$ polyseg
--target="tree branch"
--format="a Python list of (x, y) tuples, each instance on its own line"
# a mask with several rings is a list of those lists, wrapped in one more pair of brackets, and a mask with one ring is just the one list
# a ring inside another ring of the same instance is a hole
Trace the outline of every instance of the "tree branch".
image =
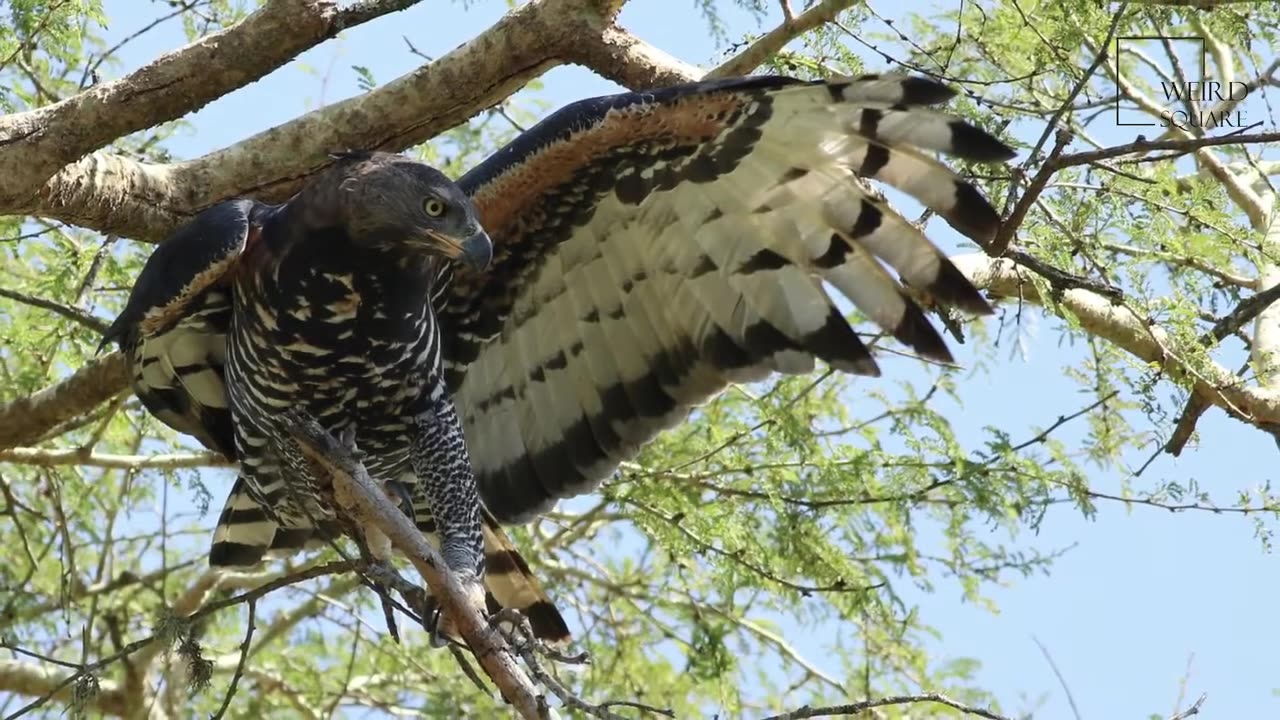
[[(71, 704), (74, 690), (71, 685), (63, 682), (63, 672), (42, 664), (0, 659), (0, 693), (24, 696), (48, 696), (65, 704)], [(124, 716), (129, 710), (123, 693), (117, 684), (108, 680), (99, 680), (97, 692), (90, 698), (86, 708), (111, 716)]]
[(128, 380), (123, 356), (118, 352), (93, 360), (64, 380), (29, 396), (16, 399), (0, 407), (0, 449), (6, 449), (32, 442), (43, 436), (46, 431), (83, 413), (112, 398), (126, 387)]
[(72, 97), (49, 106), (0, 118), (0, 206), (17, 208), (26, 205), (41, 186), (62, 167), (126, 135), (180, 117), (279, 68), (305, 50), (333, 37), (344, 28), (414, 4), (407, 0), (370, 0), (341, 12), (334, 0), (273, 0), (241, 22), (161, 57), (119, 80), (98, 84)]
[(395, 548), (406, 556), (426, 581), (431, 593), (508, 702), (527, 720), (548, 717), (548, 708), (545, 698), (537, 692), (528, 676), (515, 661), (515, 656), (499, 634), (480, 614), (480, 605), (469, 602), (467, 590), (449, 570), (438, 553), (402, 511), (391, 505), (383, 491), (377, 487), (364, 468), (352, 455), (352, 449), (343, 446), (312, 419), (294, 415), (290, 431), (306, 457), (321, 467), (332, 480), (334, 492), (340, 503), (350, 500), (362, 527), (373, 526), (387, 537)]
[(47, 310), (81, 325), (100, 335), (106, 332), (108, 324), (84, 311), (73, 306), (65, 305), (43, 298), (5, 288), (0, 288), (0, 296), (23, 304)]
[(838, 14), (853, 5), (858, 0), (823, 0), (797, 16), (786, 20), (777, 27), (757, 39), (742, 51), (706, 74), (705, 79), (723, 78), (746, 74), (754, 70), (780, 51), (790, 42), (800, 35), (835, 19)]
[(1262, 232), (1261, 247), (1257, 264), (1260, 293), (1254, 297), (1271, 296), (1271, 302), (1257, 309), (1250, 359), (1260, 385), (1273, 390), (1280, 389), (1280, 306), (1274, 302), (1280, 295), (1280, 214), (1276, 207), (1276, 194), (1262, 181), (1254, 186), (1265, 189), (1254, 195), (1259, 199), (1258, 211), (1262, 223), (1254, 225)]
[[(1235, 418), (1269, 431), (1280, 426), (1280, 392), (1267, 388), (1246, 386), (1239, 376), (1207, 358), (1198, 359), (1194, 369), (1168, 349), (1174, 344), (1165, 330), (1155, 323), (1140, 317), (1127, 307), (1091, 289), (1073, 287), (1055, 293), (1054, 304), (1069, 314), (1086, 332), (1109, 341), (1143, 361), (1157, 366), (1178, 384), (1200, 394), (1211, 403), (1223, 409)], [(961, 270), (976, 286), (998, 296), (1016, 298), (1028, 302), (1044, 304), (1034, 284), (1032, 272), (1007, 258), (992, 258), (974, 252), (951, 258)]]
[(130, 470), (153, 469), (171, 469), (230, 466), (234, 464), (219, 454), (210, 452), (188, 454), (120, 455), (94, 452), (89, 448), (55, 449), (18, 447), (0, 451), (0, 462), (9, 462), (46, 467), (75, 465), (80, 466)]
[(808, 718), (858, 715), (877, 708), (895, 705), (911, 705), (931, 703), (944, 705), (966, 714), (991, 720), (1009, 720), (1006, 716), (1000, 715), (986, 709), (964, 704), (938, 693), (884, 697), (838, 706), (820, 707), (812, 707), (806, 706), (793, 711), (764, 718), (764, 720), (802, 720)]
[[(298, 190), (306, 178), (331, 164), (330, 152), (354, 148), (398, 151), (417, 144), (462, 123), (484, 108), (497, 104), (548, 69), (580, 55), (581, 47), (616, 33), (595, 0), (534, 0), (511, 11), (494, 25), (443, 57), (365, 94), (324, 107), (192, 161), (161, 165), (148, 164), (99, 151), (57, 172), (33, 198), (30, 190), (43, 180), (19, 173), (29, 189), (22, 199), (0, 200), (0, 211), (63, 219), (75, 225), (143, 240), (157, 241), (197, 212), (227, 198), (247, 195), (266, 201), (282, 201)], [(605, 66), (610, 56), (600, 54), (581, 60), (595, 69)], [(613, 53), (623, 53), (623, 47), (610, 46)]]
[(648, 89), (695, 81), (702, 77), (703, 70), (674, 57), (619, 27), (611, 25), (600, 29), (597, 35), (584, 35), (579, 42), (569, 48), (567, 60), (588, 67), (603, 77), (635, 90)]

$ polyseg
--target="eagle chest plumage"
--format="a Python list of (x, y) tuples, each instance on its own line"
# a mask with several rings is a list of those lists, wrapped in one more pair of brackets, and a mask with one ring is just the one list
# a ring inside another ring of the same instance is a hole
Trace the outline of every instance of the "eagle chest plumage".
[(282, 449), (288, 444), (282, 413), (300, 408), (334, 433), (354, 427), (361, 449), (367, 453), (366, 465), (373, 479), (390, 483), (411, 472), (410, 457), (414, 420), (443, 395), (439, 333), (430, 301), (436, 269), (430, 258), (406, 256), (363, 246), (342, 229), (326, 229), (292, 240), (268, 218), (256, 243), (243, 259), (233, 285), (234, 308), (228, 341), (226, 370), (238, 451), (249, 490), (263, 507), (273, 509), (284, 527), (310, 527), (308, 520), (332, 518), (331, 509), (291, 482)]

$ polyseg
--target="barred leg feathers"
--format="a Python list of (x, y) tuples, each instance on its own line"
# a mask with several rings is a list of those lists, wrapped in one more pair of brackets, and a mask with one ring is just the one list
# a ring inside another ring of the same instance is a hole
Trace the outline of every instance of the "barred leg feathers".
[[(548, 643), (565, 644), (571, 639), (569, 628), (559, 611), (544, 590), (526, 561), (495, 518), (486, 509), (482, 515), (485, 556), (484, 582), (486, 590), (485, 604), (489, 613), (494, 614), (504, 609), (515, 609), (527, 616), (536, 638)], [(415, 509), (417, 525), (432, 546), (438, 548), (439, 540), (434, 520), (425, 507), (418, 505)], [(459, 640), (455, 629), (446, 625), (438, 629), (439, 633), (452, 640)]]

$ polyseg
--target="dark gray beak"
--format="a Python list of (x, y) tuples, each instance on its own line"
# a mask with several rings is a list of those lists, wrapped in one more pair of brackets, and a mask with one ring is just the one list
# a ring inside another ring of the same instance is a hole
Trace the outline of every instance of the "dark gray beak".
[(489, 236), (482, 230), (478, 229), (473, 235), (461, 243), (461, 251), (460, 259), (467, 263), (473, 270), (480, 272), (486, 270), (493, 258), (493, 244)]

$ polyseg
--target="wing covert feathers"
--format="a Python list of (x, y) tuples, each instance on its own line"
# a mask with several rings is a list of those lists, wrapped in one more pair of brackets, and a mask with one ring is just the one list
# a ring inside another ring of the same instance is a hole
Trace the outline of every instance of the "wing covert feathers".
[(172, 429), (192, 435), (207, 447), (234, 460), (235, 448), (223, 373), (227, 329), (231, 314), (230, 293), (225, 291), (225, 280), (253, 237), (252, 216), (265, 207), (251, 200), (237, 199), (221, 203), (202, 212), (158, 246), (146, 262), (124, 308), (105, 334), (101, 345), (116, 341), (125, 355), (130, 371), (133, 388), (148, 410)]
[(926, 78), (889, 75), (815, 82), (770, 77), (725, 80), (583, 101), (552, 115), (461, 179), (496, 246), (495, 262), (487, 275), (457, 272), (441, 311), (452, 378), (486, 505), (503, 521), (525, 520), (560, 499), (592, 489), (657, 433), (682, 421), (688, 411), (731, 383), (762, 379), (772, 372), (805, 373), (819, 360), (846, 372), (875, 376), (879, 368), (830, 295), (832, 287), (879, 327), (925, 359), (952, 362), (947, 345), (902, 284), (970, 314), (990, 313), (986, 300), (928, 237), (866, 184), (870, 179), (906, 193), (979, 245), (988, 242), (1000, 229), (1000, 217), (979, 189), (935, 158), (938, 153), (981, 163), (1012, 158), (1012, 149), (982, 129), (933, 107), (954, 96), (952, 89)]

